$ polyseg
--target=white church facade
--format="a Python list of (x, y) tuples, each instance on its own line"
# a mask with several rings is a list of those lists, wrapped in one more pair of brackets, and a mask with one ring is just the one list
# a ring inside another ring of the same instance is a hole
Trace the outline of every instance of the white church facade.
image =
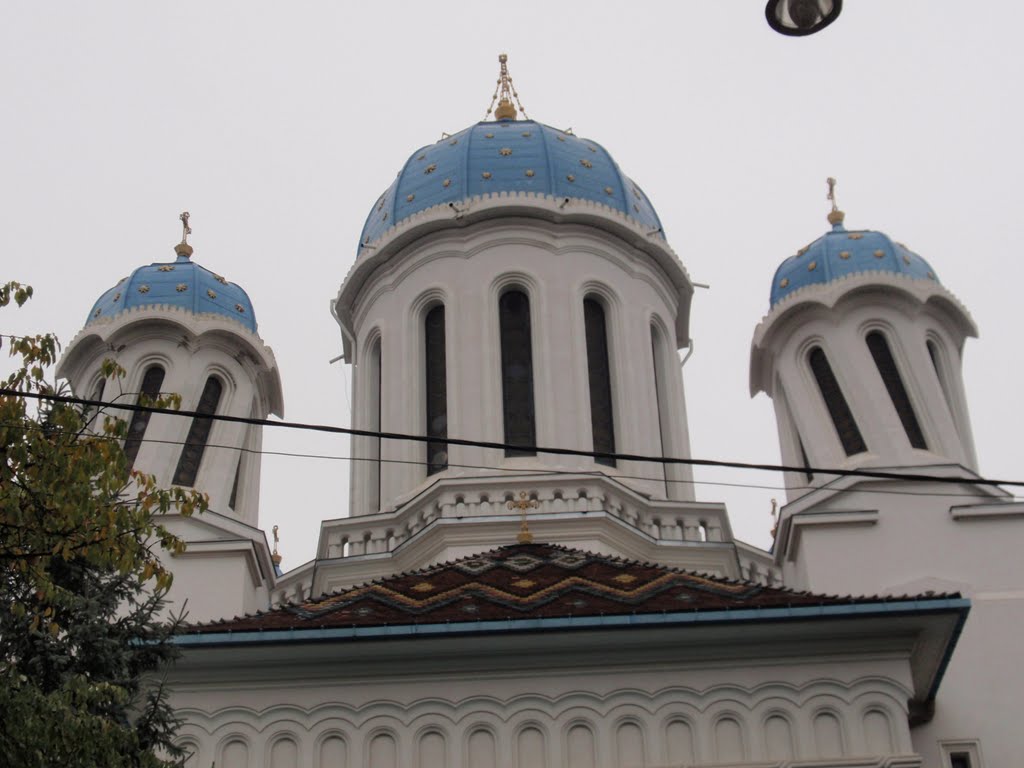
[(253, 306), (242, 288), (197, 264), (185, 237), (172, 260), (143, 266), (101, 296), (58, 369), (80, 396), (102, 395), (101, 362), (115, 355), (132, 393), (178, 392), (192, 419), (132, 413), (125, 449), (137, 467), (210, 494), (210, 513), (167, 521), (189, 548), (172, 562), (177, 597), (188, 597), (193, 624), (179, 640), (184, 656), (170, 674), (190, 766), (228, 768), (465, 766), (473, 768), (675, 766), (975, 768), (1017, 765), (1024, 750), (1016, 704), (1024, 683), (1018, 639), (1024, 626), (1024, 506), (979, 475), (961, 373), (961, 350), (976, 330), (970, 316), (923, 258), (878, 231), (848, 229), (834, 204), (826, 233), (785, 261), (772, 279), (770, 307), (753, 334), (749, 385), (774, 403), (787, 491), (770, 553), (734, 539), (725, 505), (694, 500), (683, 376), (693, 284), (665, 236), (653, 204), (599, 144), (518, 115), (504, 63), (494, 117), (415, 151), (369, 212), (353, 265), (331, 304), (353, 372), (353, 456), (348, 515), (322, 522), (316, 560), (284, 574), (259, 523), (260, 420), (285, 411), (275, 355), (258, 334)]

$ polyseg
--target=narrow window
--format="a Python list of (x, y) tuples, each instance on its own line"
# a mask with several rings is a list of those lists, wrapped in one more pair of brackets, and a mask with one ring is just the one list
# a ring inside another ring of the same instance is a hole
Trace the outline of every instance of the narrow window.
[(446, 350), (445, 333), (445, 307), (439, 304), (428, 312), (425, 319), (425, 350), (426, 434), (431, 439), (427, 444), (427, 474), (431, 475), (446, 469), (448, 465), (447, 426)]
[(866, 342), (885, 386), (896, 410), (912, 447), (920, 449), (928, 449), (911, 402), (886, 339), (882, 333), (874, 331), (867, 335)]
[[(186, 486), (193, 486), (199, 469), (213, 423), (212, 419), (202, 416), (195, 416), (192, 422), (172, 481), (175, 485)], [(222, 385), (216, 377), (211, 376), (207, 380), (195, 412), (201, 414), (215, 414), (222, 392)]]
[(963, 752), (955, 752), (950, 754), (950, 768), (972, 768), (972, 765), (969, 753)]
[[(378, 432), (382, 430), (382, 399), (381, 395), (382, 375), (382, 342), (378, 338), (369, 350), (367, 380), (369, 391), (367, 412), (369, 416), (368, 430)], [(369, 442), (369, 458), (371, 467), (368, 486), (370, 511), (379, 511), (381, 504), (382, 477), (381, 456), (382, 440), (379, 436), (366, 438)]]
[(951, 394), (950, 386), (941, 358), (939, 350), (935, 342), (928, 340), (926, 344), (933, 367), (948, 408), (958, 429), (957, 413), (954, 407), (954, 400)]
[[(128, 463), (129, 468), (134, 467), (135, 462), (150, 420), (151, 413), (147, 411), (135, 411), (131, 417), (124, 446), (124, 450)], [(147, 405), (159, 395), (165, 374), (164, 369), (159, 366), (152, 366), (145, 371), (137, 404)]]
[(502, 294), (499, 303), (499, 313), (501, 341), (504, 443), (514, 446), (522, 446), (528, 450), (509, 448), (505, 450), (505, 456), (531, 456), (536, 454), (532, 448), (536, 442), (532, 364), (532, 348), (529, 299), (522, 291), (512, 290)]
[(797, 441), (800, 453), (803, 469), (807, 482), (813, 482), (813, 475), (808, 457), (803, 443), (799, 436), (797, 436)]
[(867, 451), (867, 447), (859, 430), (825, 354), (820, 347), (813, 347), (808, 356), (810, 366), (844, 450), (848, 456)]
[(239, 460), (237, 464), (229, 500), (228, 505), (231, 510), (236, 510), (238, 490), (242, 466), (242, 456), (240, 452)]
[[(666, 442), (665, 438), (668, 431), (668, 408), (665, 399), (667, 392), (667, 384), (664, 371), (664, 358), (660, 336), (656, 328), (652, 325), (651, 330), (652, 360), (653, 358), (654, 402), (657, 410), (658, 430), (658, 454), (664, 457), (666, 450)], [(668, 464), (661, 464), (661, 472), (665, 487), (666, 498), (668, 495)]]
[[(615, 446), (613, 412), (607, 334), (604, 309), (598, 301), (588, 298), (584, 302), (584, 313), (593, 443), (595, 452), (615, 453)], [(595, 458), (596, 463), (614, 467), (616, 463), (614, 458)]]

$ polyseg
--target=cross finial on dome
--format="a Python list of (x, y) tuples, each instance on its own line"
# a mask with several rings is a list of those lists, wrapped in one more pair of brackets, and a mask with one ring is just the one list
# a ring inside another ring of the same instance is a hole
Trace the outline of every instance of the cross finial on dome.
[(179, 215), (179, 219), (182, 223), (182, 229), (183, 233), (181, 242), (175, 246), (175, 251), (179, 258), (187, 259), (193, 254), (193, 247), (188, 243), (187, 238), (192, 232), (189, 222), (190, 215), (188, 211), (184, 211)]
[[(485, 115), (485, 121), (493, 113), (496, 120), (500, 121), (507, 120), (515, 120), (517, 116), (516, 105), (525, 118), (529, 119), (520, 101), (507, 67), (507, 54), (503, 53), (498, 56), (500, 68), (496, 89), (492, 97), (492, 101)], [(515, 106), (511, 103), (514, 98)], [(493, 106), (497, 100), (497, 107)]]
[(837, 208), (835, 193), (835, 187), (838, 181), (833, 177), (827, 177), (827, 183), (829, 190), (827, 198), (832, 204), (831, 210), (827, 218), (829, 222), (834, 227), (841, 227), (845, 217), (845, 213)]
[(276, 566), (281, 566), (282, 558), (278, 550), (279, 540), (280, 542), (279, 533), (279, 526), (275, 524), (272, 529), (274, 543), (272, 555), (272, 560)]

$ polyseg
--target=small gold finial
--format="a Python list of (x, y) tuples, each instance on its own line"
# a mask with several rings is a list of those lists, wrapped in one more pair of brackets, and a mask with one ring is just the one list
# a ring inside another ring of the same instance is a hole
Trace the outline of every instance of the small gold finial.
[(190, 215), (188, 211), (184, 211), (179, 215), (179, 219), (182, 223), (182, 229), (183, 233), (181, 242), (175, 246), (175, 251), (178, 256), (187, 258), (191, 256), (193, 252), (192, 246), (188, 243), (187, 238), (192, 232), (189, 222)]
[(834, 226), (842, 224), (845, 217), (845, 213), (837, 208), (835, 193), (835, 187), (838, 181), (833, 177), (827, 177), (827, 183), (829, 190), (827, 198), (832, 204), (831, 210), (827, 218), (830, 224)]
[(527, 510), (531, 508), (536, 508), (539, 506), (537, 501), (532, 499), (528, 499), (526, 491), (519, 492), (519, 500), (509, 500), (506, 505), (509, 510), (519, 509), (521, 516), (520, 527), (520, 531), (517, 536), (517, 542), (521, 544), (533, 543), (533, 536), (528, 527), (527, 516)]
[[(520, 101), (507, 67), (507, 54), (503, 53), (498, 57), (500, 68), (496, 89), (492, 97), (492, 101), (485, 115), (485, 121), (493, 113), (495, 120), (515, 120), (517, 116), (517, 110), (523, 114), (524, 118), (529, 119)], [(512, 106), (514, 98), (516, 106)]]
[(272, 529), (274, 544), (272, 555), (272, 560), (275, 566), (280, 566), (283, 557), (279, 554), (278, 547), (280, 539), (279, 536), (279, 526), (275, 524)]

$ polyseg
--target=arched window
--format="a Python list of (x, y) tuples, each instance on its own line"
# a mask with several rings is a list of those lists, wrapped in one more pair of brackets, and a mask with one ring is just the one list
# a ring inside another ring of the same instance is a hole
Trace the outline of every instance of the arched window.
[(954, 406), (954, 400), (951, 390), (946, 368), (943, 364), (942, 356), (935, 342), (929, 339), (926, 343), (928, 352), (937, 378), (948, 408), (953, 418), (955, 426), (959, 431), (959, 424), (958, 413)]
[[(192, 421), (172, 482), (176, 485), (193, 487), (212, 427), (212, 419), (202, 416), (195, 416)], [(215, 414), (223, 389), (221, 382), (215, 377), (211, 376), (207, 380), (195, 411), (200, 414)]]
[(236, 510), (239, 485), (242, 468), (242, 455), (240, 455), (237, 463), (230, 495), (228, 505), (231, 510)]
[(426, 434), (431, 439), (427, 444), (427, 474), (431, 475), (444, 470), (448, 466), (447, 421), (446, 352), (445, 331), (445, 306), (439, 305), (431, 309), (425, 316), (425, 388)]
[(866, 342), (883, 382), (895, 408), (912, 447), (920, 449), (927, 449), (927, 445), (912, 406), (911, 400), (902, 380), (885, 336), (880, 331), (872, 331), (866, 337)]
[[(530, 447), (535, 446), (536, 440), (532, 364), (532, 347), (529, 298), (520, 290), (511, 290), (503, 293), (499, 301), (499, 312), (501, 347), (504, 441), (508, 445)], [(505, 456), (535, 456), (535, 451), (506, 448)]]
[(848, 456), (867, 451), (866, 445), (825, 354), (821, 348), (816, 346), (811, 349), (808, 355), (809, 364), (825, 403), (844, 450)]
[[(665, 368), (666, 362), (661, 336), (657, 328), (652, 325), (651, 330), (652, 357), (654, 366), (653, 375), (655, 389), (654, 393), (654, 402), (657, 408), (658, 430), (658, 454), (664, 456), (666, 452), (666, 436), (669, 432), (668, 409), (667, 397), (668, 387)], [(668, 495), (668, 464), (661, 464), (661, 473), (664, 480), (666, 496)]]
[[(367, 356), (368, 369), (366, 382), (368, 386), (367, 413), (369, 417), (367, 429), (371, 431), (382, 431), (382, 343), (379, 337), (372, 345)], [(370, 473), (368, 488), (369, 496), (368, 501), (371, 512), (379, 510), (381, 505), (382, 472), (381, 457), (382, 441), (380, 437), (367, 437), (369, 447)]]
[[(583, 302), (584, 310), (585, 330), (593, 443), (595, 452), (615, 453), (615, 446), (612, 393), (611, 388), (607, 333), (604, 308), (599, 301), (587, 297)], [(615, 467), (616, 463), (614, 458), (595, 458), (597, 463)]]
[[(146, 432), (151, 414), (147, 411), (134, 411), (128, 429), (124, 446), (124, 452), (127, 458), (129, 468), (133, 467)], [(137, 403), (141, 405), (148, 404), (159, 395), (165, 375), (164, 369), (159, 366), (151, 366), (145, 371)]]

